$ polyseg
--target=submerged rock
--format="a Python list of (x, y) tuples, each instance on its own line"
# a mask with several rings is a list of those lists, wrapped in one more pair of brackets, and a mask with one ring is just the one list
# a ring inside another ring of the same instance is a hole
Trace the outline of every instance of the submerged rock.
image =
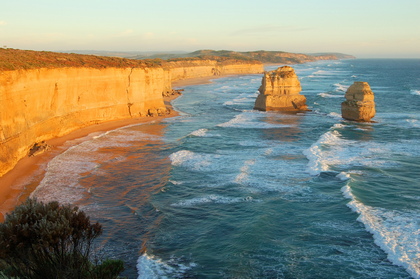
[(366, 82), (354, 82), (348, 89), (345, 95), (346, 100), (341, 104), (342, 118), (349, 120), (364, 122), (369, 122), (375, 115), (376, 111), (375, 109), (374, 94), (371, 90), (370, 85)]
[(308, 110), (306, 103), (306, 97), (300, 94), (301, 86), (297, 76), (293, 68), (289, 66), (284, 66), (272, 71), (265, 72), (262, 80), (262, 84), (259, 90), (260, 93), (257, 98), (255, 104), (254, 109), (265, 111), (273, 110), (290, 111), (304, 111)]

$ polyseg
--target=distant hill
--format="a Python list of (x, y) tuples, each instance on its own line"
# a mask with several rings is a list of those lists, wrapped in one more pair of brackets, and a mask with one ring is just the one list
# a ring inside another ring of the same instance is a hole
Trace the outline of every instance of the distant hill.
[[(351, 55), (340, 53), (313, 53), (311, 54), (295, 53), (280, 51), (268, 51), (262, 50), (241, 52), (229, 50), (216, 50), (207, 49), (203, 50), (198, 50), (190, 53), (184, 52), (136, 52), (97, 52), (96, 54), (109, 56), (116, 56), (134, 59), (154, 59), (158, 58), (160, 59), (169, 60), (194, 57), (204, 59), (219, 57), (223, 57), (238, 60), (257, 60), (263, 63), (290, 64), (297, 64), (314, 61), (321, 60), (355, 59), (355, 57)], [(96, 52), (92, 51), (88, 54), (94, 54)]]
[(105, 67), (143, 67), (164, 66), (166, 62), (179, 61), (211, 59), (219, 62), (236, 61), (235, 63), (243, 63), (249, 61), (258, 61), (263, 63), (284, 64), (297, 64), (321, 60), (329, 60), (348, 59), (355, 58), (354, 56), (338, 53), (325, 53), (307, 54), (291, 53), (279, 51), (266, 51), (262, 50), (258, 51), (240, 52), (225, 50), (200, 50), (189, 53), (183, 52), (123, 52), (101, 51), (81, 51), (59, 52), (21, 50), (8, 48), (0, 48), (0, 70), (11, 70), (41, 68), (76, 67), (102, 68)]
[[(204, 59), (200, 56), (190, 56), (187, 58), (180, 57), (167, 60), (147, 56), (148, 59), (134, 59), (124, 58), (120, 56), (107, 56), (103, 55), (92, 54), (96, 51), (90, 51), (89, 54), (83, 54), (43, 51), (22, 50), (9, 48), (0, 48), (0, 70), (15, 70), (26, 69), (49, 68), (81, 67), (90, 68), (103, 68), (112, 67), (121, 68), (134, 67), (138, 68), (151, 67), (172, 67), (174, 63), (171, 62), (186, 63)], [(234, 63), (238, 64), (247, 63), (251, 60), (237, 59), (227, 56), (205, 56), (205, 59), (211, 59), (223, 64), (226, 63)], [(254, 63), (260, 63), (254, 60)]]
[(331, 55), (335, 56), (339, 59), (353, 59), (357, 58), (352, 55), (345, 54), (341, 53), (337, 53), (333, 52), (334, 53), (312, 53), (308, 55), (317, 56), (326, 56)]

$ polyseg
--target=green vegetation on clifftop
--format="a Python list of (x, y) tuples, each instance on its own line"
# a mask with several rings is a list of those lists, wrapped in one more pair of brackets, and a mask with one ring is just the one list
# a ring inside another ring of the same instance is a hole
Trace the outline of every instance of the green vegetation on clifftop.
[(308, 54), (292, 53), (280, 51), (267, 51), (261, 50), (257, 51), (239, 52), (227, 50), (200, 50), (190, 53), (161, 53), (153, 55), (143, 55), (131, 56), (132, 59), (156, 58), (172, 60), (183, 57), (186, 58), (197, 57), (203, 59), (208, 59), (208, 57), (224, 57), (226, 58), (244, 61), (259, 61), (263, 63), (292, 64), (297, 64), (321, 60), (353, 59), (355, 56), (338, 53), (326, 53)]
[(115, 57), (110, 57), (91, 55), (73, 54), (41, 51), (37, 51), (0, 48), (0, 70), (15, 70), (26, 69), (49, 68), (79, 67), (94, 68), (98, 68), (115, 67), (119, 68), (136, 67), (140, 68), (149, 67), (160, 66), (163, 60), (157, 59), (138, 60)]

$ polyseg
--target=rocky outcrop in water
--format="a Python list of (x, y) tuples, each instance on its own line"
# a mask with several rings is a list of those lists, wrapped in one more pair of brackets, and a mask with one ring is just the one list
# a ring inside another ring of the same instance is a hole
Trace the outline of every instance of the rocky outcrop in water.
[[(52, 53), (43, 53), (21, 51), (7, 56), (16, 69), (1, 68), (6, 65), (0, 58), (0, 176), (12, 169), (17, 162), (28, 154), (35, 155), (43, 149), (34, 144), (67, 134), (80, 128), (108, 121), (131, 118), (164, 115), (168, 112), (162, 96), (172, 91), (172, 82), (192, 78), (214, 76), (216, 68), (219, 75), (263, 73), (263, 66), (261, 62), (244, 61), (186, 60), (163, 63), (158, 65), (115, 59), (108, 60), (96, 57), (62, 56)], [(30, 68), (31, 64), (36, 62), (36, 54), (45, 60)], [(64, 63), (51, 63), (55, 58)], [(87, 60), (77, 64), (78, 58)], [(104, 60), (112, 66), (102, 65)], [(29, 60), (22, 65), (17, 62)], [(24, 55), (32, 55), (30, 60)], [(89, 67), (82, 66), (85, 62)], [(117, 63), (123, 63), (119, 68)]]
[(273, 110), (290, 111), (307, 111), (306, 97), (300, 94), (301, 86), (297, 76), (293, 68), (289, 66), (284, 66), (272, 71), (265, 72), (262, 80), (262, 84), (259, 90), (260, 93), (257, 98), (255, 104), (254, 109), (265, 111)]
[(346, 100), (341, 104), (342, 118), (349, 120), (364, 122), (368, 122), (374, 117), (376, 112), (375, 109), (374, 94), (371, 90), (370, 85), (366, 82), (354, 82), (348, 89), (345, 95)]

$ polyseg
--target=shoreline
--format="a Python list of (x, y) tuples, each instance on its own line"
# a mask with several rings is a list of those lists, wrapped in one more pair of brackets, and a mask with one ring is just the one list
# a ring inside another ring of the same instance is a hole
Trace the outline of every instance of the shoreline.
[[(164, 116), (152, 117), (142, 117), (110, 121), (82, 128), (72, 132), (64, 136), (55, 138), (45, 141), (51, 148), (51, 149), (36, 156), (31, 157), (27, 156), (23, 158), (16, 164), (12, 170), (8, 172), (0, 178), (0, 222), (4, 222), (5, 214), (13, 210), (19, 204), (28, 198), (31, 193), (38, 185), (43, 178), (45, 174), (47, 163), (56, 156), (66, 151), (70, 147), (63, 148), (66, 142), (82, 138), (96, 132), (105, 132), (133, 124), (147, 123), (153, 121), (161, 121), (166, 118), (176, 117), (180, 114), (172, 108), (171, 101), (182, 95), (172, 95), (163, 99), (166, 107), (170, 110), (170, 114)], [(211, 80), (224, 77), (227, 75), (221, 76), (214, 76), (185, 79), (172, 82), (172, 87), (178, 89), (188, 86), (211, 83)], [(33, 177), (32, 186), (27, 182)], [(28, 184), (27, 187), (23, 187), (23, 183)]]
[[(8, 172), (0, 178), (0, 222), (4, 222), (5, 214), (13, 210), (19, 204), (28, 198), (29, 196), (43, 178), (46, 171), (46, 164), (56, 156), (68, 150), (71, 146), (64, 148), (66, 142), (83, 138), (93, 133), (104, 132), (134, 124), (148, 123), (154, 121), (159, 122), (164, 119), (174, 117), (180, 115), (172, 107), (170, 102), (181, 95), (172, 95), (168, 97), (164, 97), (164, 102), (166, 106), (170, 111), (168, 115), (153, 117), (142, 117), (119, 120), (105, 122), (94, 125), (81, 128), (61, 137), (57, 137), (44, 141), (52, 148), (40, 154), (32, 157), (27, 156), (23, 158), (16, 164), (12, 170)], [(30, 185), (32, 182), (35, 186)], [(28, 185), (23, 186), (24, 183)]]
[(172, 82), (172, 86), (173, 88), (177, 88), (189, 86), (205, 84), (209, 84), (212, 83), (212, 80), (215, 79), (226, 77), (229, 75), (223, 75), (221, 76), (213, 76), (196, 78), (192, 78), (174, 81)]
[[(52, 149), (32, 157), (27, 156), (21, 159), (14, 167), (11, 171), (0, 177), (0, 222), (4, 222), (5, 214), (13, 210), (19, 204), (26, 200), (42, 180), (45, 174), (48, 162), (58, 155), (66, 151), (70, 146), (64, 148), (66, 142), (73, 140), (80, 139), (96, 132), (105, 132), (133, 124), (140, 124), (155, 121), (159, 122), (166, 118), (176, 117), (180, 114), (172, 108), (171, 102), (182, 95), (171, 95), (163, 98), (165, 106), (171, 111), (168, 115), (154, 117), (141, 117), (110, 121), (105, 122), (79, 129), (61, 137), (53, 138), (45, 141)], [(172, 88), (179, 89), (183, 87), (212, 83), (212, 80), (230, 76), (228, 75), (221, 75), (219, 76), (213, 76), (185, 79), (172, 82)]]

